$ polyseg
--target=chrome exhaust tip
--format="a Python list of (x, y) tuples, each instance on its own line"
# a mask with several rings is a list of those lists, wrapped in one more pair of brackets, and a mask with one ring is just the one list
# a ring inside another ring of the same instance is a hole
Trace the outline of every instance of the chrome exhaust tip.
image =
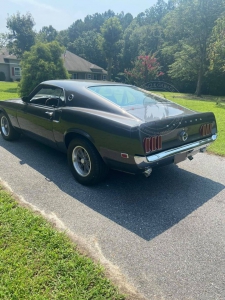
[(151, 174), (152, 172), (152, 168), (149, 168), (145, 169), (145, 171), (143, 173), (147, 179)]

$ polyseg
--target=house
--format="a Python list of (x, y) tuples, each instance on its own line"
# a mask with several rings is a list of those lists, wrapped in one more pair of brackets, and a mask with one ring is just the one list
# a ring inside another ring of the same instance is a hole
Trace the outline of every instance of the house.
[[(103, 80), (107, 80), (107, 71), (100, 67), (96, 65), (91, 63), (84, 59), (74, 54), (69, 51), (65, 51), (65, 52), (62, 56), (63, 61), (65, 67), (71, 76), (72, 79), (80, 79)], [(0, 51), (0, 79), (2, 71), (6, 81), (11, 81), (20, 80), (21, 76), (20, 60), (15, 57), (14, 55), (10, 55), (5, 48)]]
[(107, 78), (107, 71), (100, 67), (91, 63), (84, 59), (66, 50), (63, 56), (64, 65), (67, 70), (71, 75), (72, 77), (70, 78), (75, 79), (81, 79), (100, 80), (106, 80)]
[(21, 78), (21, 74), (20, 61), (15, 55), (10, 55), (6, 49), (4, 48), (3, 47), (0, 51), (0, 79), (2, 80), (9, 81), (13, 81), (18, 80)]

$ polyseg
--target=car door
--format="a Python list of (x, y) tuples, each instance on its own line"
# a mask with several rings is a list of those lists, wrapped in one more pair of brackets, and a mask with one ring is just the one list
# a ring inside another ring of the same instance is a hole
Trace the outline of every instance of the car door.
[(51, 86), (41, 86), (37, 92), (27, 103), (24, 107), (24, 110), (19, 112), (17, 117), (20, 126), (23, 132), (27, 135), (35, 139), (51, 146), (56, 147), (56, 143), (54, 138), (53, 129), (53, 123), (56, 117), (58, 120), (58, 115), (62, 104), (64, 100), (64, 93), (63, 89), (57, 87)]

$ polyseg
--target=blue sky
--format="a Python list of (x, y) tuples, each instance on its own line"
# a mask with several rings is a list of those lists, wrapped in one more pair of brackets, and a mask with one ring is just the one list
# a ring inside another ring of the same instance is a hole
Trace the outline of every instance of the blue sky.
[(141, 12), (143, 12), (157, 2), (157, 0), (93, 0), (24, 0), (0, 0), (1, 4), (0, 17), (0, 33), (6, 32), (6, 22), (7, 16), (14, 14), (18, 11), (23, 14), (30, 11), (36, 23), (35, 29), (38, 31), (44, 26), (52, 25), (55, 29), (60, 30), (68, 28), (72, 23), (78, 19), (84, 19), (84, 16), (93, 14), (97, 12), (102, 13), (110, 9), (117, 13), (124, 11), (124, 13), (130, 12), (134, 17)]

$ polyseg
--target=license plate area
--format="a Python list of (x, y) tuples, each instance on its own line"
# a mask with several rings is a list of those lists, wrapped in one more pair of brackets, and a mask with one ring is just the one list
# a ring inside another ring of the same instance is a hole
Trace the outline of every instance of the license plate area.
[(174, 163), (176, 164), (180, 162), (185, 160), (187, 158), (187, 154), (185, 151), (184, 153), (180, 153), (175, 155), (174, 159)]

